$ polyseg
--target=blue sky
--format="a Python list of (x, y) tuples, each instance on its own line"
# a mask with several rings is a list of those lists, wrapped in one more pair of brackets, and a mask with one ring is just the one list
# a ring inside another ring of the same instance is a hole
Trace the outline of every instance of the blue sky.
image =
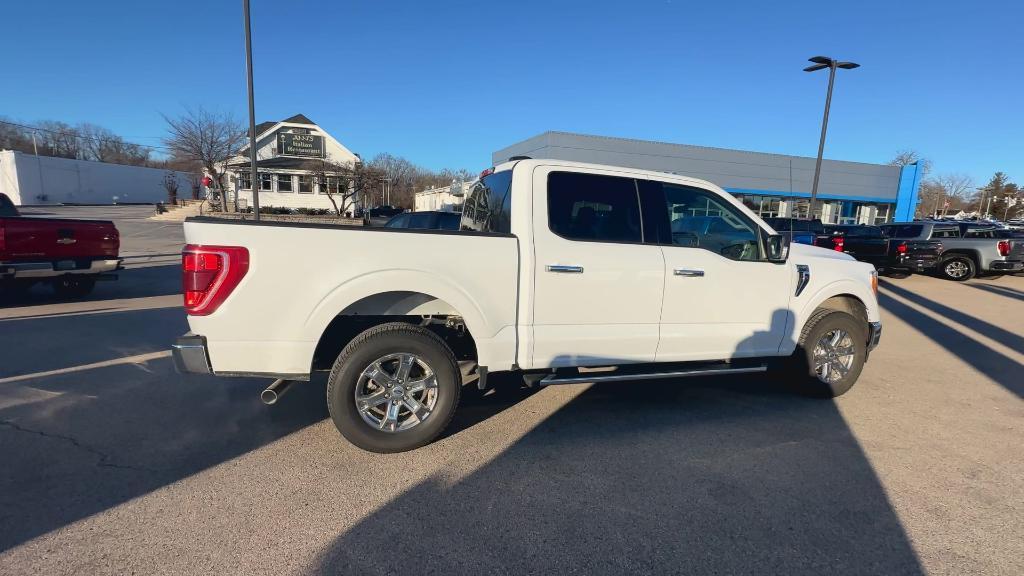
[[(884, 163), (899, 149), (914, 148), (933, 161), (935, 172), (964, 172), (982, 185), (996, 169), (1024, 182), (1024, 8), (1018, 2), (731, 2), (635, 1), (544, 2), (292, 1), (252, 0), (257, 122), (303, 112), (365, 158), (386, 150), (428, 167), (486, 168), (492, 151), (549, 129), (812, 156), (815, 152), (828, 73), (801, 73), (807, 57), (822, 54), (862, 63), (860, 70), (839, 71), (825, 157)], [(44, 119), (97, 122), (139, 143), (158, 144), (165, 128), (160, 113), (175, 114), (188, 104), (246, 115), (241, 1), (176, 1), (154, 2), (19, 2), (8, 5), (0, 115), (28, 122)]]

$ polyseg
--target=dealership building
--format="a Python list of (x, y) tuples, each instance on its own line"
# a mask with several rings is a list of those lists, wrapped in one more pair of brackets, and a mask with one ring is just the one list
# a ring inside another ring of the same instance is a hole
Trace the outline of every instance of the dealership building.
[[(491, 159), (495, 165), (517, 156), (604, 164), (673, 173), (710, 181), (736, 196), (749, 208), (763, 217), (807, 217), (815, 165), (815, 158), (559, 132), (546, 132), (495, 152)], [(921, 165), (896, 166), (823, 159), (815, 215), (827, 223), (852, 224), (872, 224), (913, 219), (922, 172)]]

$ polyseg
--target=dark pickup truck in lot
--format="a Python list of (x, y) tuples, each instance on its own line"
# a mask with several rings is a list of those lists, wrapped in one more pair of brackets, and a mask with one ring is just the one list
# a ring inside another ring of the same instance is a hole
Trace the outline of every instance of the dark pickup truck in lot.
[(950, 280), (965, 281), (979, 274), (1004, 274), (1024, 271), (1024, 239), (1002, 238), (996, 227), (976, 224), (921, 221), (887, 224), (881, 227), (889, 238), (910, 241), (935, 240), (941, 242), (944, 248), (937, 270), (940, 275)]
[(934, 269), (939, 262), (944, 248), (942, 242), (935, 240), (888, 239), (881, 227), (866, 225), (825, 225), (827, 237), (819, 241), (817, 245), (849, 254), (858, 260), (874, 264), (878, 269), (895, 269), (922, 272)]
[(36, 283), (49, 283), (58, 295), (64, 297), (77, 297), (87, 295), (93, 288), (96, 280), (117, 278), (112, 272), (120, 268), (121, 261), (119, 257), (120, 238), (116, 228), (111, 221), (39, 218), (20, 215), (16, 207), (6, 195), (0, 193), (0, 292), (26, 288)]
[(788, 237), (791, 242), (813, 245), (849, 254), (858, 260), (873, 264), (879, 269), (902, 270), (921, 272), (934, 268), (940, 260), (943, 247), (941, 241), (901, 239), (891, 239), (885, 235), (881, 227), (866, 225), (825, 225), (819, 220), (775, 217), (765, 219), (778, 233)]

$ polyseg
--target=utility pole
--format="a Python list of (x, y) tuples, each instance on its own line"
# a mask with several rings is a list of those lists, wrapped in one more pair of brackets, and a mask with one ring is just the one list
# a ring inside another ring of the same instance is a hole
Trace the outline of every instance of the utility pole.
[[(257, 171), (256, 128), (254, 106), (253, 74), (251, 40), (250, 7), (250, 0), (243, 0), (246, 59), (249, 118), (249, 128), (250, 178), (253, 203), (253, 218), (256, 222), (260, 219), (259, 208), (259, 186), (260, 182)], [(236, 213), (237, 211), (237, 193), (236, 195)]]

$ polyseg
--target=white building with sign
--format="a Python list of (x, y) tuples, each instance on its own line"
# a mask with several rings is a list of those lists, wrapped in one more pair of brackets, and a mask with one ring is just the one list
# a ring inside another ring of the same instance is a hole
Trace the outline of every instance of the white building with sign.
[(467, 192), (475, 181), (454, 182), (450, 185), (425, 190), (415, 193), (414, 202), (414, 211), (437, 211), (460, 212)]
[[(259, 176), (259, 198), (261, 207), (334, 209), (328, 191), (333, 191), (334, 200), (341, 208), (342, 200), (337, 179), (327, 175), (321, 183), (315, 176), (329, 171), (330, 165), (351, 166), (360, 161), (359, 157), (304, 115), (298, 114), (281, 121), (264, 122), (256, 126), (257, 142), (257, 169)], [(226, 163), (228, 195), (238, 192), (240, 205), (252, 206), (252, 188), (249, 152), (247, 147)], [(355, 208), (350, 198), (347, 208)]]

